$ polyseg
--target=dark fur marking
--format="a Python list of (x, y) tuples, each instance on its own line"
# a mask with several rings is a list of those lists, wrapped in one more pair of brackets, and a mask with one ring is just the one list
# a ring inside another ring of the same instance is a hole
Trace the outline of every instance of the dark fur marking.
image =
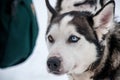
[(98, 80), (100, 77), (100, 79), (104, 79), (104, 78), (108, 77), (112, 80), (120, 80), (115, 78), (117, 77), (115, 76), (120, 77), (120, 72), (119, 74), (120, 70), (120, 59), (116, 61), (119, 61), (116, 63), (119, 63), (114, 65), (114, 63), (116, 60), (117, 59), (120, 57), (120, 32), (119, 34), (120, 29), (120, 25), (117, 25), (115, 28), (115, 29), (109, 36), (107, 41), (109, 42), (107, 43), (109, 48), (109, 54), (107, 58), (107, 60), (106, 60), (104, 65), (105, 65), (101, 72), (97, 74), (97, 77), (96, 75), (95, 80)]
[(77, 7), (81, 5), (83, 5), (88, 4), (92, 6), (96, 4), (98, 2), (95, 0), (87, 0), (81, 3), (75, 3), (74, 6)]
[[(94, 16), (98, 15), (108, 4), (112, 3), (114, 6), (115, 4), (114, 0), (112, 0), (110, 1), (101, 8)], [(114, 8), (114, 14), (115, 12), (115, 6)]]
[[(90, 13), (86, 12), (76, 13), (74, 11), (74, 15), (73, 13), (74, 17), (73, 19), (70, 23), (75, 25), (76, 27), (76, 31), (81, 34), (85, 36), (85, 37), (90, 43), (94, 43), (95, 44), (97, 48), (96, 48), (98, 52), (97, 58), (98, 57), (102, 57), (100, 56), (102, 55), (104, 50), (104, 46), (101, 45), (98, 40), (97, 35), (92, 26), (93, 26), (93, 24), (92, 15)], [(98, 65), (99, 63), (97, 62), (100, 62), (100, 58), (95, 62), (93, 63), (94, 65), (94, 67)]]
[(58, 15), (57, 11), (54, 9), (53, 8), (50, 4), (48, 0), (44, 0), (46, 1), (46, 5), (48, 9), (52, 14), (52, 17), (50, 21), (52, 21), (54, 17)]
[(100, 0), (100, 2), (99, 2), (102, 8), (104, 5), (104, 0)]
[[(77, 16), (70, 22), (74, 22), (73, 23), (76, 27), (77, 32), (85, 36), (88, 41), (93, 42), (97, 39), (93, 36), (93, 34), (92, 30), (89, 26), (88, 28), (89, 24), (86, 20), (85, 17), (77, 17)], [(80, 18), (82, 19), (79, 19)], [(82, 24), (82, 25), (81, 26), (81, 24)], [(86, 32), (87, 32), (87, 33), (86, 34)]]
[[(100, 2), (99, 2), (102, 8), (105, 4), (105, 0), (100, 0)], [(115, 0), (111, 0), (109, 1), (113, 1)]]
[(60, 12), (62, 10), (61, 5), (63, 0), (57, 0), (57, 4), (55, 8), (57, 12)]

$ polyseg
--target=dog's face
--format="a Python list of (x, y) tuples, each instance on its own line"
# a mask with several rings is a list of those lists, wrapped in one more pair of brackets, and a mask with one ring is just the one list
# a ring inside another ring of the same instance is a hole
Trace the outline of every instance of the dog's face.
[[(99, 47), (96, 45), (97, 39), (99, 42), (102, 38), (102, 35), (107, 33), (108, 32), (107, 30), (109, 29), (103, 29), (103, 22), (108, 28), (108, 25), (112, 24), (112, 20), (110, 20), (114, 17), (110, 16), (113, 14), (113, 11), (109, 10), (109, 7), (112, 8), (113, 8), (113, 4), (110, 5), (110, 6), (106, 7), (97, 15), (93, 17), (86, 13), (72, 12), (71, 12), (56, 16), (50, 24), (47, 30), (46, 36), (46, 40), (49, 52), (49, 54), (47, 62), (48, 71), (55, 74), (74, 73), (79, 74), (87, 70), (91, 64), (95, 62), (98, 58), (97, 55), (99, 54), (97, 48)], [(95, 35), (93, 27), (94, 28), (96, 29), (96, 35)], [(96, 37), (97, 34), (98, 40)], [(101, 27), (102, 25), (102, 28), (98, 28)], [(112, 12), (111, 13), (111, 14), (108, 13)], [(104, 19), (104, 23), (103, 21)]]
[[(81, 21), (79, 22), (84, 24), (80, 25), (78, 23), (73, 23), (71, 22), (75, 21), (77, 17), (75, 17), (67, 15), (61, 19), (59, 23), (55, 23), (51, 26), (50, 30), (47, 35), (46, 37), (48, 46), (49, 52), (50, 53), (48, 58), (49, 58), (48, 64), (49, 68), (50, 68), (55, 65), (55, 64), (51, 65), (52, 59), (53, 61), (58, 59), (58, 62), (61, 62), (59, 63), (55, 62), (56, 64), (56, 68), (57, 68), (57, 64), (59, 64), (59, 67), (56, 72), (56, 69), (55, 72), (53, 70), (53, 73), (62, 73), (69, 72), (70, 74), (70, 71), (75, 72), (80, 71), (78, 72), (82, 72), (86, 70), (90, 64), (96, 60), (97, 58), (97, 50), (95, 45), (92, 41), (96, 40), (95, 39), (92, 32), (91, 31), (90, 33), (91, 29), (89, 29), (89, 25), (88, 24), (84, 18), (85, 17), (81, 17), (80, 19)], [(90, 36), (86, 35), (86, 31), (87, 32), (91, 35)], [(80, 28), (78, 27), (81, 26), (83, 28)], [(83, 29), (82, 31), (79, 29)], [(80, 30), (81, 32), (78, 31)], [(81, 33), (83, 34), (80, 34)], [(89, 40), (91, 41), (88, 41)]]

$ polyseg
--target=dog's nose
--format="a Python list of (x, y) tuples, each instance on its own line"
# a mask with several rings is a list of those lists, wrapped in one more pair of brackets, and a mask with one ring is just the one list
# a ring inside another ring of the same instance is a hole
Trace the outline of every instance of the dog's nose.
[(48, 59), (47, 64), (48, 68), (53, 71), (57, 71), (60, 67), (61, 61), (59, 58), (55, 57), (52, 57)]

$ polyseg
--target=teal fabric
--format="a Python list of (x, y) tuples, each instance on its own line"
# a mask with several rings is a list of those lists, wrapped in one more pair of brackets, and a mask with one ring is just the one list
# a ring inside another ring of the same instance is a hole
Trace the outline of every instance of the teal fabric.
[(13, 16), (7, 14), (5, 10), (6, 10), (6, 8), (7, 0), (2, 0), (2, 5), (0, 6), (2, 6), (0, 14), (0, 67), (3, 68), (12, 66), (20, 63), (24, 61), (29, 57), (33, 50), (35, 45), (38, 33), (38, 27), (35, 14), (32, 7), (31, 8), (32, 2), (31, 0), (19, 0), (19, 1), (15, 10), (16, 10), (14, 15), (11, 15)]

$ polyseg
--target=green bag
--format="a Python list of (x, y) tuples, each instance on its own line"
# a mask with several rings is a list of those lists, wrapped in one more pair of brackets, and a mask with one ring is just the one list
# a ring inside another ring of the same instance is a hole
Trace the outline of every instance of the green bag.
[(0, 4), (0, 35), (0, 68), (3, 68), (12, 66), (20, 63), (24, 61), (29, 57), (32, 52), (36, 42), (36, 40), (38, 33), (38, 27), (34, 10), (32, 3), (32, 0), (16, 0), (17, 2), (16, 9), (14, 11), (13, 15), (9, 15), (6, 11), (8, 0), (2, 0)]

